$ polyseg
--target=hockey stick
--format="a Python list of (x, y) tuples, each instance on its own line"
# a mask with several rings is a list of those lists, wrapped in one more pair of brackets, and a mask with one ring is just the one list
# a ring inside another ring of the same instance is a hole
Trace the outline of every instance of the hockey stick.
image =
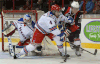
[[(82, 50), (87, 52), (93, 55), (96, 55), (97, 53), (97, 49), (95, 49), (94, 53), (91, 52), (80, 47), (81, 50), (82, 48)], [(75, 46), (76, 48), (77, 46), (72, 43), (69, 43)]]
[(60, 63), (63, 63), (67, 61), (67, 55), (66, 57), (67, 51), (67, 46), (66, 48), (67, 44), (67, 41), (65, 41), (65, 57), (63, 62)]
[[(66, 48), (67, 44), (68, 41), (66, 37), (65, 39), (65, 55), (64, 62), (60, 62), (62, 63), (66, 62), (67, 58), (67, 54), (66, 56), (67, 52), (67, 46)], [(65, 29), (65, 25), (63, 26), (64, 28), (64, 32), (66, 28)], [(67, 35), (62, 36), (65, 37)]]
[[(91, 52), (87, 50), (82, 48), (82, 47), (79, 48), (83, 51), (85, 51), (93, 55), (96, 55), (97, 53), (97, 49), (95, 49), (94, 53)], [(78, 47), (72, 43), (69, 44), (71, 44), (76, 47)], [(69, 42), (68, 40), (67, 42)]]
[[(95, 49), (94, 53), (91, 52), (82, 48), (82, 47), (79, 48), (83, 51), (85, 51), (93, 55), (96, 55), (97, 53), (97, 49)], [(77, 46), (72, 43), (69, 43), (75, 46), (76, 48)], [(67, 35), (62, 36), (65, 37)], [(68, 40), (67, 42), (69, 42)]]
[(66, 50), (67, 46), (66, 48), (67, 44), (67, 40), (65, 43), (65, 57), (64, 62), (66, 62), (67, 58), (66, 53), (67, 55), (67, 48)]

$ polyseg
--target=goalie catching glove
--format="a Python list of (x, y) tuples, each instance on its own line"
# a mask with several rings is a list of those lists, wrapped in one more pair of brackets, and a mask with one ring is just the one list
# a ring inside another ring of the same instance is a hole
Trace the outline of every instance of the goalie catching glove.
[(16, 29), (14, 25), (10, 24), (10, 25), (6, 27), (3, 31), (3, 34), (8, 37), (9, 36), (10, 36), (14, 34)]

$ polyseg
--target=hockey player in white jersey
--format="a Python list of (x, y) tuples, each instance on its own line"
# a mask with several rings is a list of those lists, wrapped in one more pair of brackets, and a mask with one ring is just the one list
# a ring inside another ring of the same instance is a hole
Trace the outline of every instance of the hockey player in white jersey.
[[(60, 21), (65, 21), (63, 22), (70, 23), (74, 21), (70, 20), (70, 18), (66, 17), (65, 16), (61, 14), (61, 7), (60, 9), (59, 5), (56, 4), (51, 6), (51, 11), (49, 11), (41, 16), (37, 23), (36, 22), (35, 27), (36, 27), (33, 33), (33, 35), (31, 43), (25, 47), (19, 52), (21, 53), (19, 53), (15, 55), (14, 54), (14, 59), (15, 59), (22, 55), (34, 50), (39, 46), (41, 45), (41, 43), (45, 36), (48, 36), (50, 39), (55, 41), (58, 47), (58, 49), (62, 56), (65, 56), (65, 54), (63, 48), (63, 42), (60, 41), (60, 36), (59, 36), (61, 33), (59, 29), (58, 30), (57, 26)], [(68, 57), (69, 57), (68, 53), (66, 56)], [(65, 33), (68, 37), (67, 33), (68, 32)]]
[[(35, 23), (31, 20), (31, 16), (29, 14), (25, 14), (23, 18), (21, 18), (18, 21), (14, 21), (12, 24), (9, 25), (9, 27), (6, 28), (4, 31), (4, 34), (8, 37), (9, 36), (13, 35), (15, 33), (15, 30), (18, 30), (18, 32), (20, 37), (20, 40), (18, 44), (19, 46), (25, 46), (25, 45), (28, 45), (30, 43), (30, 39), (32, 37), (32, 34), (33, 34), (33, 30), (35, 26)], [(12, 29), (11, 31), (9, 31), (10, 29)], [(8, 32), (8, 33), (5, 33), (5, 32)], [(30, 28), (32, 28), (30, 29)], [(12, 29), (13, 28), (13, 29)], [(32, 30), (31, 30), (32, 29)], [(8, 31), (7, 30), (8, 30)]]

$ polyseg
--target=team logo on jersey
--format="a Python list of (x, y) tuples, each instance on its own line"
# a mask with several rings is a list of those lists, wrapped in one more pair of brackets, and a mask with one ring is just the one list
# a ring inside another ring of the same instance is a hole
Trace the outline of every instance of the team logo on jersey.
[(90, 40), (96, 42), (100, 42), (100, 21), (92, 21), (90, 22), (85, 26), (84, 31), (85, 36)]

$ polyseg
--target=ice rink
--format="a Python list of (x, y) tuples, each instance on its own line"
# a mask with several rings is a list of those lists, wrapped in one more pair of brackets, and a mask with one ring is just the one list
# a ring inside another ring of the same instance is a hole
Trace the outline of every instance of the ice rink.
[[(0, 47), (0, 64), (100, 64), (100, 51), (99, 49), (96, 56), (95, 56), (88, 53), (84, 51), (83, 52), (81, 57), (77, 57), (74, 52), (75, 51), (71, 50), (69, 47), (67, 48), (68, 54), (70, 54), (71, 57), (68, 59), (67, 58), (67, 62), (63, 63), (60, 62), (63, 62), (64, 59), (60, 56), (28, 56), (22, 57), (18, 59), (13, 59), (13, 57), (8, 54), (10, 53), (6, 52), (2, 52)], [(94, 51), (94, 49), (85, 49), (93, 53)]]

